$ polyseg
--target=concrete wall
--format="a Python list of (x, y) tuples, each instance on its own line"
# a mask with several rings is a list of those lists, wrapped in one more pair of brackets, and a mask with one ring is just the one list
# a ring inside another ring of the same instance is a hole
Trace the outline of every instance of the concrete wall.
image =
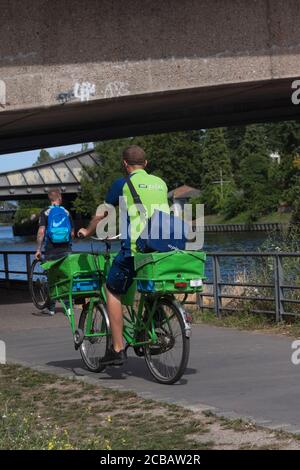
[[(0, 55), (0, 79), (2, 83), (2, 97), (0, 101), (0, 124), (1, 112), (79, 101), (87, 99), (92, 100), (151, 92), (182, 89), (222, 84), (254, 81), (300, 76), (300, 2), (296, 0), (66, 0), (1, 0)], [(3, 82), (6, 87), (6, 94), (3, 98)]]

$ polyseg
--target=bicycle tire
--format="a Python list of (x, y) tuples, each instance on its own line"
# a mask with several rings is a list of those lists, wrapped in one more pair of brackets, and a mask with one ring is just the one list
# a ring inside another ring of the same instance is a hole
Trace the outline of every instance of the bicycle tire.
[[(38, 284), (34, 280), (35, 271), (37, 266), (37, 265), (41, 263), (41, 260), (34, 259), (32, 263), (29, 275), (29, 289), (32, 301), (34, 305), (37, 309), (42, 310), (46, 308), (49, 302), (49, 298), (47, 282), (46, 281), (42, 287), (41, 283), (37, 288), (36, 284)], [(39, 295), (40, 293), (40, 297), (39, 299)]]
[[(99, 337), (99, 339), (103, 340), (103, 354), (94, 357), (94, 364), (88, 356), (87, 349), (88, 343), (91, 345), (97, 344), (96, 343), (95, 337), (90, 339), (85, 337), (84, 338), (79, 348), (82, 359), (87, 369), (92, 372), (96, 373), (100, 372), (104, 370), (106, 366), (101, 364), (101, 360), (104, 356), (111, 344), (111, 338), (106, 307), (102, 304), (95, 304), (94, 309), (98, 310), (100, 314), (101, 322), (101, 328), (105, 329), (106, 335), (102, 337)], [(89, 304), (85, 304), (81, 313), (78, 325), (78, 328), (85, 332), (85, 324), (87, 316)], [(100, 342), (97, 343), (100, 344)]]
[[(159, 371), (155, 365), (161, 356), (174, 348), (176, 341), (176, 337), (174, 340), (174, 345), (169, 347), (163, 345), (160, 351), (158, 346), (155, 350), (155, 345), (144, 345), (144, 351), (145, 361), (149, 371), (156, 381), (162, 384), (170, 385), (175, 383), (180, 380), (185, 371), (189, 359), (190, 347), (190, 340), (186, 334), (184, 322), (180, 308), (174, 299), (163, 298), (157, 302), (157, 311), (161, 310), (161, 308), (169, 308), (174, 314), (179, 325), (180, 339), (182, 342), (182, 351), (181, 356), (178, 362), (178, 366), (172, 375), (164, 376), (161, 370)], [(160, 329), (159, 323), (155, 329)], [(163, 333), (161, 333), (161, 337), (163, 337)], [(172, 336), (169, 332), (170, 338)], [(165, 333), (166, 337), (167, 333)]]

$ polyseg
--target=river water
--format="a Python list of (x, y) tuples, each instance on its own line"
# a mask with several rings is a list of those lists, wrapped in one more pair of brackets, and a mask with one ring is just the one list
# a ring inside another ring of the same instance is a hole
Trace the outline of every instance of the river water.
[[(266, 232), (243, 232), (231, 233), (226, 232), (222, 233), (205, 233), (204, 246), (203, 250), (207, 253), (218, 251), (257, 251), (268, 236)], [(0, 226), (0, 270), (4, 268), (4, 261), (1, 252), (6, 251), (20, 251), (35, 250), (36, 245), (34, 237), (13, 237), (12, 227), (8, 226)], [(221, 268), (222, 277), (230, 278), (235, 277), (239, 273), (247, 270), (249, 264), (249, 260), (240, 258), (223, 258)], [(92, 242), (89, 240), (75, 240), (73, 243), (73, 249), (77, 251), (90, 251), (99, 252), (104, 250), (103, 244), (98, 242)], [(26, 263), (25, 256), (17, 254), (8, 255), (9, 269), (15, 271), (26, 271)], [(211, 281), (212, 275), (211, 257), (208, 257), (206, 265), (206, 275)], [(20, 274), (10, 274), (10, 279), (24, 279), (24, 275)], [(115, 243), (113, 249), (118, 251), (119, 243)], [(4, 273), (0, 273), (0, 278), (4, 278)]]

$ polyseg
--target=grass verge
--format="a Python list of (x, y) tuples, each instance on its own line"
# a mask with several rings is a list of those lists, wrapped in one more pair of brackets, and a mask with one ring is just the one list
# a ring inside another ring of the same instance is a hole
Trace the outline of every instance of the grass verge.
[(235, 328), (243, 330), (254, 331), (261, 331), (286, 335), (293, 337), (300, 337), (300, 319), (293, 319), (293, 318), (279, 322), (280, 323), (275, 322), (274, 318), (263, 314), (257, 314), (249, 313), (245, 311), (228, 313), (223, 313), (219, 319), (215, 313), (210, 310), (204, 310), (203, 312), (197, 311), (192, 312), (194, 323), (198, 323), (208, 324), (216, 326)]
[(300, 443), (295, 436), (284, 435), (257, 427), (252, 423), (240, 420), (231, 421), (218, 418), (211, 413), (193, 412), (181, 407), (143, 399), (131, 392), (120, 392), (75, 380), (65, 379), (52, 375), (38, 372), (16, 365), (0, 365), (0, 449), (76, 449), (119, 450), (138, 449), (173, 450), (212, 449), (279, 448), (300, 449)]

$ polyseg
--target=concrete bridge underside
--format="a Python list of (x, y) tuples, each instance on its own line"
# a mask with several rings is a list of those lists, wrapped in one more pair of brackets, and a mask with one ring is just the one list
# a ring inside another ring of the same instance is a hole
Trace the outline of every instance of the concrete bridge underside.
[(106, 0), (85, 2), (78, 0), (23, 0), (1, 0), (2, 22), (0, 32), (0, 153), (78, 142), (148, 133), (271, 120), (297, 118), (300, 114), (300, 107), (291, 103), (291, 82), (300, 75), (300, 2), (296, 0), (193, 0)]

